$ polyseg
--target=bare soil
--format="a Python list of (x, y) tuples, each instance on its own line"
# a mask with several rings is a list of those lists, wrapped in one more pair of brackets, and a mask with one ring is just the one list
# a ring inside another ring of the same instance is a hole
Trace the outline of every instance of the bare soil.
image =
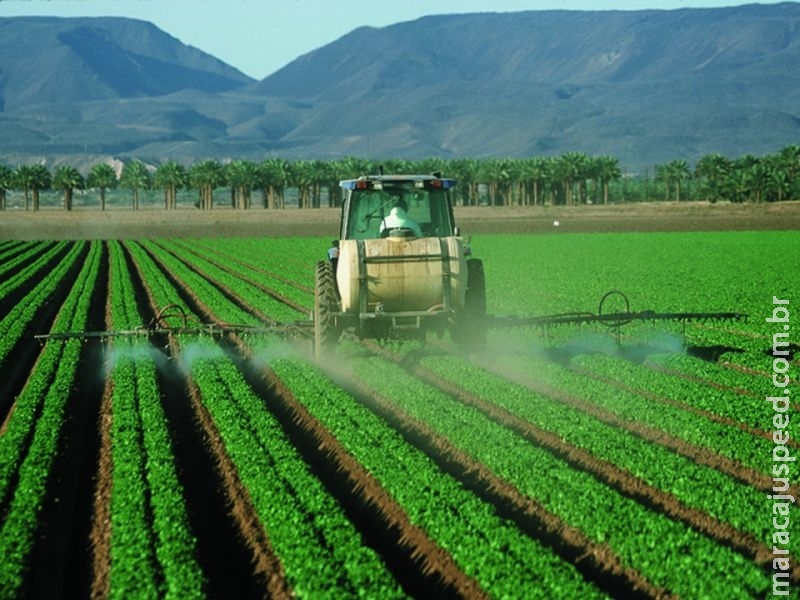
[[(117, 239), (221, 237), (337, 236), (340, 214), (339, 208), (265, 210), (260, 208), (241, 210), (221, 208), (206, 212), (185, 206), (174, 211), (153, 208), (136, 211), (116, 208), (112, 210), (78, 209), (68, 212), (53, 207), (37, 211), (8, 210), (0, 213), (0, 239), (30, 240), (43, 239)], [(464, 234), (514, 233), (658, 231), (769, 230), (800, 229), (800, 200), (766, 204), (739, 204), (695, 202), (660, 202), (605, 206), (599, 205), (567, 207), (456, 207), (455, 216)]]

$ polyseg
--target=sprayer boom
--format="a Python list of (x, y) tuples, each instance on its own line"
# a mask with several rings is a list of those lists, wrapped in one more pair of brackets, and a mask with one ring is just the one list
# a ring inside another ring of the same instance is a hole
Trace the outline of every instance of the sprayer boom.
[[(533, 326), (541, 328), (546, 334), (550, 326), (600, 323), (614, 330), (618, 338), (621, 327), (635, 321), (655, 322), (660, 321), (676, 321), (682, 323), (684, 338), (686, 322), (727, 321), (741, 321), (747, 319), (747, 314), (736, 312), (657, 312), (650, 310), (634, 312), (630, 310), (630, 304), (626, 295), (619, 291), (614, 290), (604, 294), (600, 301), (597, 313), (585, 312), (574, 312), (532, 317), (500, 316), (487, 316), (487, 327), (492, 328)], [(621, 303), (620, 309), (610, 312), (607, 306), (614, 299)]]
[(42, 342), (49, 340), (88, 339), (94, 338), (105, 339), (117, 337), (144, 337), (180, 335), (190, 335), (220, 337), (227, 334), (273, 334), (284, 335), (299, 334), (310, 335), (313, 328), (313, 322), (309, 320), (284, 323), (271, 323), (255, 326), (242, 324), (218, 323), (202, 323), (186, 313), (182, 307), (176, 304), (171, 304), (161, 308), (149, 324), (131, 329), (114, 330), (54, 332), (33, 336)]

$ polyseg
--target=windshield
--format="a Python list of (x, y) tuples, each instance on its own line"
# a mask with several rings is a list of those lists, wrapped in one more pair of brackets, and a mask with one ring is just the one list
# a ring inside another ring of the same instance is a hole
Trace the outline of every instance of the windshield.
[(393, 207), (400, 206), (404, 209), (407, 217), (418, 224), (423, 236), (428, 237), (453, 236), (453, 222), (447, 190), (427, 190), (416, 188), (412, 185), (402, 186), (384, 186), (383, 190), (351, 190), (348, 214), (344, 215), (343, 230), (343, 239), (372, 239), (381, 237), (381, 224)]

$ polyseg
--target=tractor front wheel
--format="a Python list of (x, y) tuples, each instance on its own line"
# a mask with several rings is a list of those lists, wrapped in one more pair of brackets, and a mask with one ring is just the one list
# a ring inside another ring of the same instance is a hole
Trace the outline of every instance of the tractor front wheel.
[(338, 305), (335, 280), (331, 263), (326, 261), (320, 261), (317, 265), (315, 283), (314, 326), (314, 352), (317, 359), (332, 352), (338, 341), (340, 333), (337, 324), (335, 315)]

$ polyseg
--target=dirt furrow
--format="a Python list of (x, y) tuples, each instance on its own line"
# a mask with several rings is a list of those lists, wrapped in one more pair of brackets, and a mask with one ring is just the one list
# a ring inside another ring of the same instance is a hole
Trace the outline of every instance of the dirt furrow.
[[(307, 307), (303, 307), (268, 287), (243, 277), (239, 274), (232, 271), (227, 267), (211, 259), (203, 257), (209, 262), (224, 271), (243, 281), (252, 285), (272, 298), (301, 313), (308, 314), (309, 310)], [(160, 247), (162, 251), (168, 253), (178, 260), (196, 274), (210, 280), (213, 279), (210, 275), (206, 274), (201, 268), (184, 259), (184, 258), (165, 248)], [(241, 307), (247, 306), (247, 302), (237, 293), (222, 284), (214, 284), (232, 301)], [(251, 307), (248, 310), (262, 321), (269, 323), (277, 323), (277, 321), (269, 316)]]
[[(540, 394), (590, 415), (602, 422), (630, 433), (646, 441), (660, 445), (699, 464), (720, 471), (745, 484), (767, 493), (772, 493), (773, 481), (770, 476), (717, 453), (710, 449), (693, 444), (649, 425), (623, 418), (604, 408), (562, 390), (543, 384), (517, 372), (502, 368), (479, 365), (493, 373), (525, 387), (536, 393)], [(800, 488), (791, 485), (789, 493), (799, 497)]]
[[(88, 546), (92, 528), (92, 502), (98, 455), (101, 441), (97, 420), (103, 394), (103, 365), (102, 348), (96, 344), (83, 344), (70, 399), (66, 406), (59, 436), (58, 452), (49, 473), (58, 474), (49, 478), (47, 494), (40, 513), (37, 540), (32, 551), (29, 577), (31, 597), (84, 597), (89, 595), (92, 578), (92, 556)], [(105, 302), (108, 273), (107, 253), (104, 249), (90, 303), (86, 325), (87, 329), (102, 329), (104, 325)], [(84, 254), (76, 263), (81, 267), (88, 254)], [(66, 277), (70, 285), (75, 281), (75, 277)], [(64, 343), (56, 340), (47, 343)]]
[(741, 532), (731, 525), (713, 517), (701, 510), (687, 506), (673, 495), (649, 484), (644, 480), (617, 466), (565, 441), (559, 436), (541, 428), (494, 403), (485, 400), (417, 364), (411, 364), (402, 358), (372, 344), (368, 344), (373, 351), (402, 366), (411, 374), (465, 404), (476, 408), (493, 420), (502, 424), (537, 446), (543, 447), (575, 468), (589, 473), (618, 491), (649, 508), (665, 514), (671, 518), (682, 522), (715, 540), (733, 549), (759, 564), (769, 566), (773, 557), (771, 548), (758, 541), (754, 535)]
[(497, 475), (485, 465), (457, 447), (450, 439), (438, 433), (430, 426), (407, 414), (395, 401), (360, 381), (344, 376), (340, 373), (329, 372), (329, 376), (371, 410), (380, 416), (401, 433), (407, 441), (429, 455), (441, 469), (457, 479), (485, 501), (495, 506), (501, 516), (512, 520), (522, 531), (553, 549), (556, 554), (575, 565), (584, 577), (612, 595), (624, 595), (628, 598), (665, 598), (671, 595), (665, 590), (657, 587), (636, 570), (623, 565), (622, 560), (607, 544), (593, 542), (580, 530), (571, 526), (549, 511), (537, 500), (523, 494), (512, 484)]
[[(208, 251), (236, 264), (240, 265), (279, 281), (293, 287), (298, 290), (310, 294), (314, 294), (314, 288), (302, 284), (294, 279), (288, 278), (278, 273), (255, 265), (249, 262), (224, 253), (215, 248), (215, 249), (204, 248), (204, 251)], [(187, 244), (178, 242), (180, 246), (191, 252), (197, 253), (197, 251), (189, 247)], [(208, 260), (208, 257), (205, 253), (203, 256)]]
[[(180, 361), (180, 346), (172, 336), (159, 341), (168, 348), (173, 359), (169, 361), (166, 371), (161, 369), (159, 383), (168, 402), (164, 402), (164, 409), (170, 421), (175, 453), (187, 494), (187, 508), (198, 543), (199, 560), (209, 580), (209, 591), (215, 595), (232, 595), (242, 598), (265, 596), (272, 598), (288, 598), (292, 595), (279, 559), (270, 544), (268, 535), (259, 520), (248, 491), (241, 481), (212, 417), (203, 404), (201, 393)], [(139, 300), (140, 310), (146, 317), (145, 322), (153, 318), (159, 309), (139, 265), (127, 254), (130, 270), (136, 275), (135, 287), (142, 296)], [(156, 263), (171, 281), (177, 281), (166, 267), (156, 259)]]
[[(726, 417), (717, 414), (665, 396), (653, 393), (643, 389), (628, 385), (621, 381), (612, 379), (592, 372), (587, 369), (576, 367), (570, 367), (571, 371), (582, 376), (590, 378), (665, 405), (671, 406), (709, 420), (718, 424), (739, 429), (755, 437), (760, 437), (772, 441), (772, 432), (750, 426), (745, 423)], [(787, 446), (800, 447), (800, 441), (792, 439), (787, 442)]]
[[(316, 467), (315, 472), (338, 500), (365, 538), (387, 560), (387, 564), (404, 588), (421, 597), (444, 597), (453, 596), (475, 598), (486, 597), (478, 584), (458, 567), (451, 555), (434, 541), (420, 528), (413, 524), (404, 510), (381, 485), (295, 397), (269, 368), (252, 366), (253, 355), (246, 343), (240, 337), (230, 334), (227, 339), (250, 366), (243, 373), (262, 396), (271, 398), (269, 404), (275, 415), (306, 460)], [(217, 319), (216, 315), (194, 292), (183, 285), (173, 273), (161, 262), (160, 267), (170, 276), (175, 286), (180, 288), (185, 300), (206, 319), (213, 321)], [(257, 312), (242, 301), (242, 306), (253, 314)], [(211, 282), (222, 290), (224, 286)]]
[(91, 600), (100, 600), (109, 597), (110, 587), (111, 514), (110, 509), (112, 470), (111, 436), (113, 383), (111, 379), (107, 379), (105, 384), (100, 406), (98, 422), (99, 436), (99, 444), (96, 480), (92, 506), (93, 515), (90, 536), (92, 556), (92, 579), (90, 593)]

